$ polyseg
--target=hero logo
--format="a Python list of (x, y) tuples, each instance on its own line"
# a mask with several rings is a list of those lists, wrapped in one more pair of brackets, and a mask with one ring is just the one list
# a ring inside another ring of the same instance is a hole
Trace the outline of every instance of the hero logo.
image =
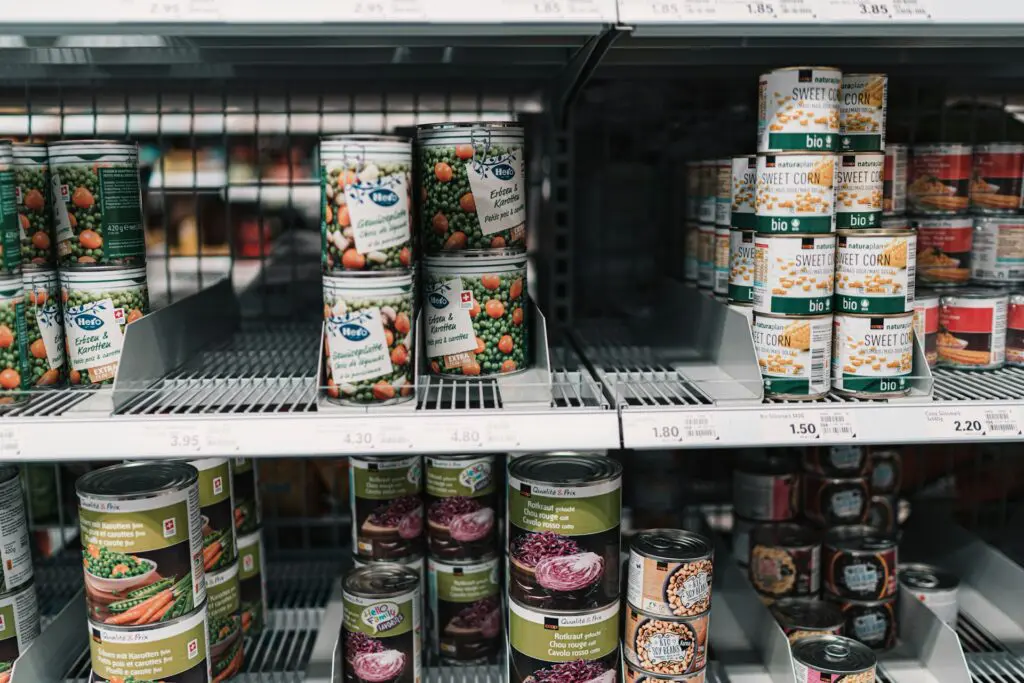
[(345, 323), (340, 326), (340, 333), (347, 340), (355, 342), (362, 341), (368, 338), (370, 334), (369, 330), (362, 326), (354, 323)]
[(449, 300), (441, 292), (432, 292), (428, 294), (428, 300), (432, 307), (436, 309), (443, 309), (449, 306)]
[(397, 604), (393, 602), (386, 602), (373, 605), (366, 608), (362, 611), (361, 620), (370, 627), (377, 633), (393, 629), (403, 622), (404, 617), (401, 613)]
[(163, 534), (165, 538), (170, 538), (176, 535), (176, 521), (174, 517), (163, 520)]
[(511, 165), (504, 163), (493, 166), (491, 170), (494, 177), (500, 180), (507, 181), (513, 179), (515, 176), (515, 172)]
[(370, 199), (379, 206), (388, 207), (395, 205), (399, 200), (398, 196), (393, 190), (381, 188), (373, 190), (369, 194)]
[(88, 331), (96, 330), (103, 327), (104, 323), (102, 319), (94, 314), (82, 313), (72, 318), (77, 326), (82, 329)]

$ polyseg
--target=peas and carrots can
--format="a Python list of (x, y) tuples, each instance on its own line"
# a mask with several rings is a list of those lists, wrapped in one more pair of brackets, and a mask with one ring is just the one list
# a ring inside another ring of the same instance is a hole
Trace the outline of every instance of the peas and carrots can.
[(0, 145), (0, 275), (19, 275), (21, 271), (20, 241), (21, 227), (16, 196), (13, 150), (10, 142), (2, 141)]
[(23, 272), (25, 325), (27, 337), (29, 373), (27, 377), (28, 384), (36, 388), (57, 388), (67, 383), (67, 364), (63, 318), (60, 301), (60, 291), (58, 274), (55, 268), (31, 265), (24, 266)]
[(47, 148), (44, 144), (26, 144), (13, 144), (13, 168), (15, 196), (20, 239), (20, 257), (23, 266), (31, 265), (56, 266), (55, 236), (53, 232), (51, 186)]
[(28, 395), (22, 391), (30, 386), (30, 370), (28, 346), (28, 332), (25, 319), (25, 299), (20, 275), (0, 277), (0, 407), (26, 399)]

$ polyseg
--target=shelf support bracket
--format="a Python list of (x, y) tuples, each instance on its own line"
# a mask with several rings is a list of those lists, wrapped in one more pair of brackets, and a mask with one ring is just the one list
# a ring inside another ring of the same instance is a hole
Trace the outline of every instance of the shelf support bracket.
[(552, 85), (550, 100), (554, 108), (554, 119), (563, 127), (567, 126), (569, 113), (578, 96), (607, 52), (618, 38), (630, 29), (620, 26), (609, 26), (599, 34), (589, 39), (572, 57)]

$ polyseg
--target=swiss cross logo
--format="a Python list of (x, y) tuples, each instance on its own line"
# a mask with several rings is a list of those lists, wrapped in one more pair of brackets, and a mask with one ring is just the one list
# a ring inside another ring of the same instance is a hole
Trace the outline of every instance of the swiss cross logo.
[(125, 310), (122, 308), (115, 308), (113, 314), (114, 312), (114, 317), (115, 321), (119, 324), (123, 324), (125, 319)]
[(68, 185), (62, 184), (60, 187), (60, 193), (62, 200), (66, 202), (69, 197), (69, 192)]
[(24, 203), (22, 190), (20, 186), (16, 186), (15, 189), (16, 204), (21, 205)]
[(170, 538), (176, 535), (176, 521), (174, 517), (163, 520), (163, 533), (165, 538)]
[(213, 479), (213, 491), (214, 495), (221, 495), (224, 489), (223, 486), (223, 477), (218, 476)]
[(251, 555), (245, 555), (242, 559), (242, 566), (244, 571), (249, 572), (253, 571), (254, 567), (254, 557)]
[(460, 308), (463, 310), (468, 310), (473, 308), (473, 295), (471, 291), (461, 291), (460, 294)]
[(187, 646), (188, 654), (188, 659), (192, 659), (196, 658), (199, 654), (199, 648), (198, 639), (193, 639), (188, 642)]
[(0, 632), (6, 631), (6, 622), (5, 618), (1, 613), (0, 615)]

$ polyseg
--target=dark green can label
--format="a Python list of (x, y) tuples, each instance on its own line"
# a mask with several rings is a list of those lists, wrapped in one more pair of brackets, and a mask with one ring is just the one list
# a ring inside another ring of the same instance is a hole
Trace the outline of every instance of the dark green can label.
[[(554, 613), (530, 609), (513, 601), (509, 603), (510, 683), (519, 683), (540, 678), (554, 680), (581, 680), (611, 683), (618, 680), (619, 658), (619, 603), (577, 614)], [(579, 676), (581, 670), (585, 672), (584, 678), (572, 678), (573, 674)]]
[(2, 250), (0, 261), (0, 274), (21, 274), (21, 256), (20, 221), (17, 208), (14, 173), (11, 169), (0, 170), (0, 243)]

